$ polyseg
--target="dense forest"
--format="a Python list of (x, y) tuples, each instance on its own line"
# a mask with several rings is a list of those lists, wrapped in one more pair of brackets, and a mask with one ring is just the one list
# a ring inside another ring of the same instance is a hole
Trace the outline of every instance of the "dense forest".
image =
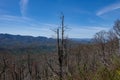
[[(23, 51), (16, 50), (15, 48), (16, 46), (13, 47), (11, 52), (11, 49), (5, 50), (7, 49), (0, 49), (0, 80), (120, 80), (120, 43), (119, 39), (120, 35), (120, 20), (116, 20), (114, 25), (112, 29), (108, 31), (109, 32), (103, 30), (99, 32), (96, 33), (90, 43), (86, 43), (86, 44), (83, 43), (73, 42), (67, 38), (66, 39), (65, 35), (64, 16), (62, 16), (61, 27), (55, 30), (56, 38), (56, 40), (48, 39), (48, 43), (50, 40), (55, 43), (49, 44), (48, 45), (46, 40), (46, 44), (48, 47), (43, 48), (49, 51), (42, 51), (41, 52), (42, 48), (36, 48), (38, 49), (31, 48), (27, 48), (23, 47), (23, 49), (19, 49)], [(28, 45), (32, 47), (36, 45), (39, 47), (43, 44), (39, 40), (35, 40), (40, 44), (36, 44)], [(16, 53), (18, 52), (20, 54), (13, 54), (14, 50), (14, 48)], [(53, 50), (48, 50), (51, 46)]]

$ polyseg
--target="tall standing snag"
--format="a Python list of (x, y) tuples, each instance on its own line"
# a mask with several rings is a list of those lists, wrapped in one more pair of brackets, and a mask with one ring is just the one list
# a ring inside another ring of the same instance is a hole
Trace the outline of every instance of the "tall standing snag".
[(58, 29), (54, 32), (56, 32), (57, 40), (57, 49), (58, 63), (58, 67), (59, 67), (58, 71), (53, 68), (50, 63), (47, 63), (49, 67), (52, 71), (53, 72), (57, 75), (58, 75), (59, 79), (60, 80), (64, 80), (65, 76), (65, 73), (67, 73), (67, 53), (66, 40), (64, 36), (65, 27), (64, 24), (64, 16), (62, 13), (61, 20), (61, 27), (60, 28), (56, 28)]
[(64, 69), (63, 71), (63, 65), (64, 67), (63, 63), (64, 63), (66, 59), (64, 59), (65, 55), (66, 55), (65, 50), (65, 46), (66, 42), (65, 44), (64, 33), (64, 27), (65, 29), (64, 22), (64, 15), (62, 15), (61, 18), (62, 22), (60, 23), (62, 23), (61, 27), (61, 40), (60, 37), (60, 33), (59, 35), (60, 31), (58, 28), (57, 31), (57, 46), (58, 54), (59, 68), (59, 79), (62, 80), (63, 80), (64, 75), (63, 77), (63, 75), (65, 71)]

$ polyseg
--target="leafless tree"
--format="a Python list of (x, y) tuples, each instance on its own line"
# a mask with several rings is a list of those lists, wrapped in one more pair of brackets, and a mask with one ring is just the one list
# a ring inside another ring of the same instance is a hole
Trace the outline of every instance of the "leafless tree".
[(119, 52), (118, 52), (120, 56), (120, 20), (119, 19), (115, 21), (113, 28), (116, 33), (117, 36), (119, 41), (118, 40), (119, 48)]
[(118, 43), (117, 45), (118, 40), (117, 36), (113, 30), (108, 31), (108, 35), (107, 33), (108, 37), (108, 41), (107, 44), (108, 42), (107, 47), (108, 51), (111, 56), (113, 53), (115, 54), (117, 47), (118, 49)]
[(115, 21), (113, 28), (118, 36), (120, 36), (120, 20), (119, 19)]
[[(107, 34), (107, 32), (103, 30), (95, 34), (95, 38), (94, 36), (95, 41), (98, 45), (99, 46), (98, 49), (100, 52), (99, 52), (102, 60), (101, 60), (104, 65), (107, 66), (108, 64), (107, 65), (106, 54), (107, 56), (106, 52), (105, 47), (106, 49), (107, 37), (108, 39)], [(101, 53), (102, 53), (102, 54), (101, 55)]]
[(3, 59), (3, 67), (1, 72), (0, 73), (0, 77), (2, 80), (2, 74), (3, 76), (3, 80), (7, 79), (6, 78), (6, 74), (7, 64), (7, 60), (4, 56)]
[(32, 63), (30, 54), (28, 54), (27, 61), (28, 73), (30, 80), (32, 80)]
[(65, 74), (67, 74), (67, 68), (68, 70), (67, 65), (67, 44), (66, 46), (67, 39), (65, 39), (65, 33), (64, 35), (65, 30), (64, 21), (64, 15), (62, 14), (60, 18), (61, 18), (61, 27), (59, 28), (55, 31), (57, 35), (57, 48), (58, 62), (59, 70), (58, 71), (54, 69), (50, 63), (50, 61), (48, 64), (52, 71), (59, 76), (59, 80), (64, 80)]

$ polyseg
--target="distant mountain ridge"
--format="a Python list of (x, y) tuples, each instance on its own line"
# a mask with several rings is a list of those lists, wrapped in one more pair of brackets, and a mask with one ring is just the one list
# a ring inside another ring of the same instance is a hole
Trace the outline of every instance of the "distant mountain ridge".
[(51, 38), (44, 37), (40, 36), (39, 37), (27, 36), (16, 35), (6, 34), (0, 34), (0, 47), (5, 48), (11, 48), (15, 47), (13, 48), (18, 47), (28, 47), (32, 46), (30, 47), (36, 46), (47, 45), (51, 45), (55, 44), (55, 39)]
[[(29, 48), (33, 47), (32, 48), (43, 46), (55, 46), (56, 44), (56, 39), (44, 37), (42, 36), (37, 37), (29, 36), (14, 35), (8, 34), (0, 34), (0, 48), (9, 48), (7, 49), (16, 48), (26, 48), (31, 47)], [(86, 38), (81, 39), (77, 38), (71, 38), (68, 40), (70, 40), (77, 43), (89, 43), (91, 40), (92, 39)]]
[(92, 39), (90, 38), (71, 38), (69, 39), (77, 43), (87, 44), (92, 42)]
[[(0, 34), (0, 53), (4, 53), (8, 52), (6, 53), (19, 54), (26, 54), (24, 53), (29, 52), (33, 54), (36, 53), (34, 54), (38, 53), (42, 53), (46, 52), (48, 53), (56, 51), (56, 39), (52, 38), (49, 38), (41, 36), (37, 37), (29, 36), (13, 35), (9, 34)], [(87, 45), (90, 41), (90, 39), (84, 39), (74, 38), (70, 38), (69, 40), (71, 44), (78, 43), (76, 44), (81, 43), (86, 44), (87, 42)]]

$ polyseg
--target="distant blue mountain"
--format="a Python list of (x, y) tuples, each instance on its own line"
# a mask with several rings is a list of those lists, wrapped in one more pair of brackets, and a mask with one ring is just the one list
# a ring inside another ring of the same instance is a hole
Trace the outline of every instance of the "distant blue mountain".
[[(44, 37), (42, 36), (37, 37), (29, 36), (14, 35), (8, 34), (0, 34), (0, 48), (9, 48), (7, 49), (16, 48), (28, 48), (28, 47), (32, 48), (44, 46), (55, 46), (56, 44), (56, 39)], [(87, 38), (82, 39), (78, 38), (70, 38), (69, 40), (76, 43), (90, 43), (91, 41), (91, 39)]]
[[(29, 51), (31, 53), (39, 53), (43, 52), (41, 53), (45, 52), (49, 53), (55, 51), (56, 49), (56, 39), (44, 37), (42, 36), (37, 37), (29, 36), (14, 35), (8, 34), (0, 34), (0, 53), (6, 53), (4, 52), (15, 54), (24, 54)], [(77, 43), (87, 44), (91, 42), (91, 39), (87, 38), (83, 39), (75, 38), (70, 38), (69, 41), (74, 44), (74, 43), (77, 44), (75, 43), (79, 44)]]
[(70, 38), (70, 40), (74, 42), (79, 43), (87, 44), (92, 42), (92, 39), (90, 38)]
[(18, 48), (19, 47), (20, 48), (33, 47), (47, 45), (54, 45), (55, 43), (55, 39), (45, 37), (39, 36), (40, 37), (26, 36), (17, 35), (5, 34), (0, 34), (0, 48)]

